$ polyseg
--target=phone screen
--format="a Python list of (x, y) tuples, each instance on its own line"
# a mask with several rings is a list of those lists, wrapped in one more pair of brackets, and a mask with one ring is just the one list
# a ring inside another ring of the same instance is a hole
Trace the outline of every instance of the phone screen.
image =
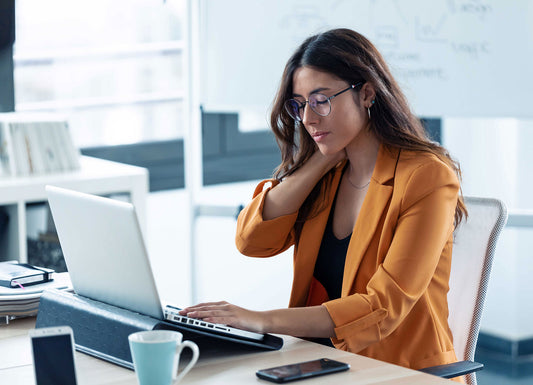
[(55, 384), (76, 385), (75, 367), (71, 337), (68, 333), (63, 335), (41, 336), (36, 336), (32, 338), (32, 345), (36, 378), (37, 385), (51, 385)]
[(285, 382), (331, 373), (347, 370), (351, 367), (348, 364), (341, 362), (325, 358), (321, 359), (298, 363), (260, 370), (256, 373), (259, 378), (279, 383)]

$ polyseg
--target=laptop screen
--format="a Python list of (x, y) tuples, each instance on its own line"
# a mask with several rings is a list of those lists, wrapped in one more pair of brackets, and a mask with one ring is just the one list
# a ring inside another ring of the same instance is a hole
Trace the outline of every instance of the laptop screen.
[(45, 186), (51, 211), (74, 290), (77, 294), (116, 306), (141, 313), (159, 319), (163, 319), (163, 312), (145, 245), (133, 204), (78, 192), (53, 186)]

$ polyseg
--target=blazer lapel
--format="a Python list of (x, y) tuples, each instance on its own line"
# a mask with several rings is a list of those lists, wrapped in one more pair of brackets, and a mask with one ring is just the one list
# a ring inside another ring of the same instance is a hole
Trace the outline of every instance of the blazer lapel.
[(346, 257), (342, 288), (342, 296), (346, 296), (351, 288), (355, 279), (359, 266), (366, 251), (375, 233), (378, 224), (390, 200), (393, 190), (392, 184), (387, 184), (394, 176), (396, 166), (399, 154), (399, 150), (396, 149), (390, 150), (381, 145), (379, 151), (371, 181), (360, 212), (355, 224)]

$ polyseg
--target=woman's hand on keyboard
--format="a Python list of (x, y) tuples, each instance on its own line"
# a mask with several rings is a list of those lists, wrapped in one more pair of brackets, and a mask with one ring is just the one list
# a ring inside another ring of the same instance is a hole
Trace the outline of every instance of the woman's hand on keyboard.
[(262, 316), (261, 312), (248, 310), (221, 300), (220, 302), (214, 302), (202, 303), (180, 310), (178, 314), (193, 318), (201, 319), (208, 322), (219, 324), (223, 324), (245, 330), (261, 333), (265, 333), (264, 317)]
[(179, 314), (193, 318), (197, 318), (209, 322), (227, 325), (241, 329), (265, 334), (270, 333), (291, 335), (299, 337), (311, 337), (330, 338), (335, 336), (335, 325), (325, 306), (321, 305), (316, 306), (279, 309), (264, 311), (253, 311), (242, 308), (224, 301), (220, 302), (215, 302), (203, 303), (186, 308), (180, 311)]

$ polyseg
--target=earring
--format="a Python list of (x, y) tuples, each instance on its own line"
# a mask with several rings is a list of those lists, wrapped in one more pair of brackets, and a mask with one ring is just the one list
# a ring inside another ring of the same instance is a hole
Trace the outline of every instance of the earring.
[(369, 121), (371, 118), (371, 116), (370, 109), (375, 102), (375, 100), (373, 100), (372, 99), (371, 104), (367, 109)]

